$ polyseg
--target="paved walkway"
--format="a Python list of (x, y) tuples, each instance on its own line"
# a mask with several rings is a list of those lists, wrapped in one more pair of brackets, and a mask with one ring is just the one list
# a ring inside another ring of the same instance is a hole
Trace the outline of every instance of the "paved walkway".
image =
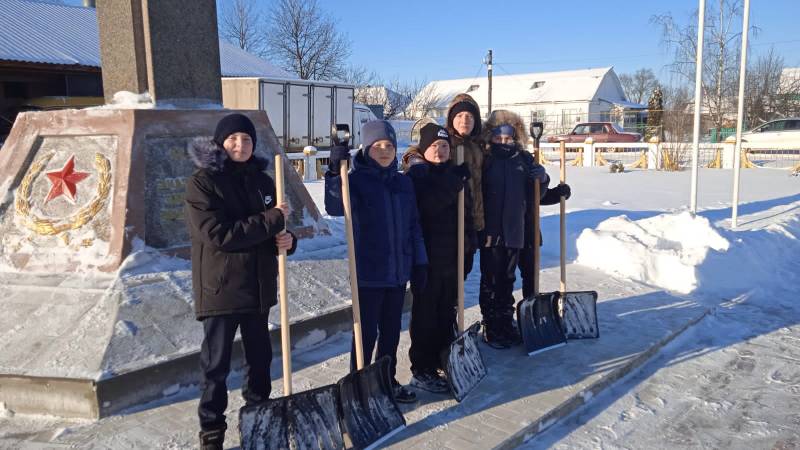
[[(634, 368), (641, 365), (671, 339), (704, 316), (709, 309), (690, 300), (623, 281), (577, 266), (569, 266), (573, 279), (582, 281), (569, 288), (576, 290), (598, 289), (600, 295), (599, 312), (601, 336), (598, 340), (571, 341), (565, 346), (531, 357), (526, 356), (521, 347), (505, 350), (495, 350), (480, 344), (490, 375), (460, 404), (445, 396), (421, 392), (417, 403), (403, 407), (409, 426), (386, 444), (391, 448), (446, 448), (457, 449), (514, 448), (577, 408)], [(197, 441), (196, 408), (198, 392), (195, 387), (176, 392), (168, 398), (96, 422), (16, 415), (8, 411), (0, 412), (0, 448), (194, 448)], [(333, 382), (345, 374), (349, 364), (349, 335), (337, 334), (320, 344), (294, 356), (293, 389), (300, 391)], [(238, 446), (236, 412), (242, 404), (240, 393), (241, 375), (236, 373), (231, 381), (231, 400), (228, 410), (229, 430), (226, 447)], [(399, 352), (401, 364), (398, 377), (402, 382), (409, 379), (407, 356), (409, 344), (406, 314)], [(542, 273), (543, 287), (557, 286), (558, 268), (551, 268)], [(467, 311), (467, 323), (478, 319), (478, 307), (472, 304)], [(276, 379), (273, 385), (273, 394), (281, 393), (282, 380)], [(273, 374), (280, 374), (280, 360), (277, 356), (273, 365)]]

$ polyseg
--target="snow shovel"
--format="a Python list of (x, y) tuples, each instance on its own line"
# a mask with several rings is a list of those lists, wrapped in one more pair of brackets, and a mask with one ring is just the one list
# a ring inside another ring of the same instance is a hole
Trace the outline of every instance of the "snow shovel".
[[(557, 313), (559, 292), (545, 293), (540, 293), (539, 273), (540, 269), (540, 182), (534, 181), (534, 295), (517, 302), (517, 319), (526, 352), (531, 356), (566, 344), (566, 338)], [(535, 160), (538, 161), (538, 138), (535, 142)]]
[(385, 357), (368, 366), (364, 367), (364, 353), (362, 340), (359, 295), (356, 269), (349, 181), (347, 162), (342, 160), (340, 171), (342, 183), (342, 192), (348, 248), (348, 257), (352, 302), (354, 339), (356, 359), (356, 371), (350, 373), (338, 382), (342, 415), (342, 425), (354, 448), (361, 449), (375, 447), (405, 427), (405, 420), (394, 399), (392, 382), (389, 367), (390, 359)]
[[(450, 390), (456, 400), (460, 403), (471, 390), (475, 388), (486, 375), (487, 371), (476, 341), (480, 323), (476, 322), (465, 331), (464, 326), (464, 240), (465, 228), (464, 219), (465, 211), (464, 188), (458, 195), (458, 232), (457, 275), (458, 281), (457, 336), (447, 349), (442, 352), (442, 362)], [(456, 163), (460, 165), (463, 161), (463, 145), (458, 145), (456, 155)]]
[[(290, 330), (288, 311), (286, 268), (286, 251), (282, 250), (278, 257), (279, 287), (284, 397), (266, 400), (260, 404), (242, 407), (239, 412), (241, 449), (337, 450), (346, 448), (341, 430), (338, 403), (338, 385), (325, 386), (301, 393), (292, 394), (292, 381)], [(281, 204), (284, 200), (283, 167), (281, 155), (275, 155), (276, 190), (277, 204)]]
[[(560, 302), (559, 314), (562, 326), (567, 339), (599, 338), (599, 333), (596, 306), (598, 295), (597, 291), (567, 292), (566, 287), (566, 218), (565, 197), (561, 196), (560, 201)], [(565, 184), (566, 174), (566, 149), (565, 142), (561, 140), (560, 151), (560, 185)]]

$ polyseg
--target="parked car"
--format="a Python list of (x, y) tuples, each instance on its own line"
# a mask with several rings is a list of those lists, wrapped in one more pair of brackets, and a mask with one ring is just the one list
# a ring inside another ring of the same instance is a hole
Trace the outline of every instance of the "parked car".
[(781, 145), (779, 146), (791, 145), (800, 147), (800, 118), (794, 117), (774, 120), (763, 124), (749, 131), (742, 134), (742, 141), (752, 146), (763, 147), (768, 147), (771, 145)]
[(638, 133), (626, 132), (615, 123), (607, 122), (583, 122), (577, 124), (570, 133), (562, 135), (554, 135), (547, 137), (547, 142), (558, 142), (563, 139), (570, 143), (582, 143), (590, 136), (594, 142), (638, 142), (642, 140), (642, 135)]

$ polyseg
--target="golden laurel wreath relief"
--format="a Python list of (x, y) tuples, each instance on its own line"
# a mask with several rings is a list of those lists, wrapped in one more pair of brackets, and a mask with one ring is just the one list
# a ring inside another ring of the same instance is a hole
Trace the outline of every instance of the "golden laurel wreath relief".
[(99, 176), (96, 195), (89, 203), (70, 216), (63, 219), (51, 219), (43, 218), (31, 213), (31, 202), (30, 195), (33, 182), (52, 158), (56, 152), (51, 152), (32, 164), (28, 172), (22, 181), (17, 192), (15, 203), (16, 214), (21, 218), (25, 227), (40, 235), (47, 236), (57, 235), (66, 231), (75, 230), (90, 222), (100, 210), (104, 207), (111, 189), (111, 173), (109, 160), (99, 153), (95, 153), (95, 160), (94, 164)]

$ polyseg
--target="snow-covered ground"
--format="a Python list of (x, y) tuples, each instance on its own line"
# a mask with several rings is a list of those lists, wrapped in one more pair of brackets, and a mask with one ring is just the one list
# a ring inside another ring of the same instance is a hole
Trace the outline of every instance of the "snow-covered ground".
[[(529, 448), (614, 448), (763, 447), (800, 445), (796, 430), (800, 427), (800, 304), (793, 289), (800, 281), (800, 178), (778, 170), (743, 170), (739, 230), (730, 230), (731, 171), (701, 169), (698, 218), (685, 213), (689, 200), (689, 172), (634, 171), (615, 175), (602, 168), (568, 168), (567, 178), (574, 194), (567, 204), (567, 260), (584, 266), (569, 273), (568, 287), (597, 283), (615, 288), (613, 303), (645, 291), (660, 291), (705, 305), (712, 312), (661, 351), (653, 360), (590, 401), (580, 410), (525, 445)], [(194, 414), (197, 392), (190, 389), (162, 402), (93, 423), (20, 415), (0, 408), (0, 448), (19, 448), (31, 440), (57, 446), (80, 443), (93, 448), (146, 445), (150, 447), (188, 448), (197, 445)], [(297, 354), (300, 361), (325, 361), (309, 376), (307, 386), (299, 374), (295, 388), (300, 390), (319, 380), (335, 381), (346, 369), (348, 338), (334, 336)], [(302, 242), (295, 259), (344, 257), (342, 218), (328, 218), (332, 236)], [(559, 255), (557, 205), (543, 210), (543, 268), (555, 273)], [(466, 284), (466, 306), (477, 304), (477, 263)], [(323, 212), (323, 182), (305, 184)], [(423, 417), (440, 404), (430, 404), (406, 412), (409, 418)], [(555, 276), (546, 276), (542, 290), (558, 289)], [(232, 396), (231, 412), (240, 404), (238, 393)], [(160, 423), (168, 417), (172, 430), (164, 430)], [(550, 175), (559, 173), (552, 165)]]

